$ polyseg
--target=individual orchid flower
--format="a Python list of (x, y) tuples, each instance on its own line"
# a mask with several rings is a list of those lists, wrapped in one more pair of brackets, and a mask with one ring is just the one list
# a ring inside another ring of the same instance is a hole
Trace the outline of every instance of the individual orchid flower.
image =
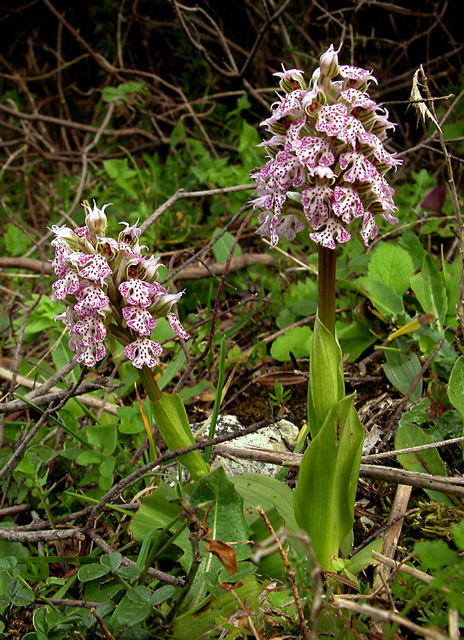
[(253, 208), (260, 211), (258, 234), (270, 237), (271, 247), (275, 246), (281, 236), (292, 239), (298, 231), (305, 229), (312, 240), (324, 247), (332, 249), (349, 240), (357, 224), (355, 219), (362, 218), (360, 234), (366, 247), (378, 233), (376, 219), (378, 215), (393, 224), (397, 222), (391, 188), (384, 177), (391, 168), (395, 168), (402, 163), (384, 148), (386, 131), (395, 127), (388, 119), (388, 112), (378, 106), (368, 94), (369, 83), (377, 81), (369, 70), (337, 63), (339, 51), (332, 46), (321, 56), (320, 63), (309, 83), (305, 82), (302, 71), (294, 69), (276, 73), (284, 93), (272, 106), (272, 115), (263, 122), (271, 136), (270, 141), (261, 143), (267, 149), (269, 161), (252, 175), (256, 183), (256, 196), (253, 202)]
[(65, 322), (69, 332), (69, 346), (76, 353), (78, 361), (92, 367), (106, 356), (107, 350), (105, 344), (107, 337), (112, 334), (124, 343), (126, 354), (136, 368), (155, 366), (162, 351), (161, 345), (149, 339), (158, 319), (166, 316), (174, 333), (183, 339), (188, 339), (188, 335), (171, 309), (183, 293), (171, 294), (156, 279), (160, 264), (158, 257), (143, 255), (144, 247), (139, 244), (141, 229), (135, 224), (121, 223), (126, 226), (117, 239), (106, 237), (107, 221), (105, 213), (106, 204), (100, 209), (93, 200), (93, 207), (83, 205), (87, 210), (84, 226), (74, 230), (65, 226), (51, 228), (56, 237), (51, 241), (56, 253), (52, 265), (58, 279), (52, 286), (53, 290), (52, 299), (64, 301), (67, 305), (67, 311), (56, 318)]

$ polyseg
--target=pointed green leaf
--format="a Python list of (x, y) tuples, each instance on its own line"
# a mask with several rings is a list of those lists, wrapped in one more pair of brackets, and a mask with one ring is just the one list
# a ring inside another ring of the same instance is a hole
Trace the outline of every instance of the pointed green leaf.
[(354, 395), (343, 398), (333, 406), (317, 436), (311, 441), (302, 459), (294, 500), (296, 521), (308, 534), (311, 540), (314, 552), (323, 569), (331, 570), (331, 556), (337, 556), (341, 543), (353, 526), (354, 501), (359, 473), (359, 468), (364, 432), (353, 405)]
[(362, 277), (353, 282), (354, 287), (367, 297), (368, 297), (374, 306), (382, 315), (389, 316), (397, 316), (404, 313), (404, 308), (402, 298), (395, 290), (394, 288), (380, 281), (365, 277)]
[[(221, 467), (201, 479), (195, 486), (191, 495), (192, 503), (198, 505), (213, 502), (213, 506), (208, 516), (207, 525), (211, 530), (210, 536), (212, 540), (216, 539), (225, 542), (233, 542), (247, 539), (248, 533), (248, 527), (245, 519), (243, 507), (243, 499), (236, 489), (234, 485), (226, 476), (223, 468)], [(249, 557), (250, 551), (247, 545), (237, 545), (236, 550), (238, 558), (241, 559)]]
[[(293, 506), (293, 501), (294, 493), (288, 486), (274, 478), (256, 473), (245, 473), (238, 476), (231, 477), (230, 480), (243, 498), (245, 515), (249, 523), (257, 519), (255, 508), (260, 505), (265, 511), (276, 509), (280, 515), (284, 519), (287, 530), (297, 532), (299, 528), (295, 520)], [(254, 511), (250, 514), (248, 511), (249, 507)]]
[[(171, 632), (173, 638), (177, 640), (196, 640), (206, 634), (216, 627), (219, 619), (223, 620), (229, 618), (241, 607), (233, 593), (226, 593), (216, 599), (209, 599), (197, 607), (177, 617)], [(243, 585), (234, 590), (234, 592), (242, 602), (248, 602), (257, 597), (262, 588), (252, 575), (243, 581)]]
[[(436, 475), (443, 476), (447, 475), (446, 467), (439, 454), (437, 449), (429, 449), (415, 453), (403, 454), (396, 457), (405, 470)], [(401, 420), (395, 438), (395, 449), (401, 449), (413, 447), (432, 443), (433, 439), (414, 423), (415, 417), (419, 413), (414, 411), (414, 406), (411, 411), (405, 414)], [(452, 508), (456, 506), (451, 498), (440, 492), (426, 490), (427, 495), (432, 499)]]
[(443, 276), (434, 260), (427, 254), (425, 257), (422, 270), (411, 278), (411, 286), (425, 313), (432, 314), (438, 321), (442, 329), (448, 308), (448, 301)]
[(316, 420), (314, 425), (314, 420), (310, 420), (311, 434), (314, 439), (319, 429), (323, 425), (329, 411), (344, 395), (342, 352), (337, 341), (317, 317), (314, 328), (310, 360), (310, 379), (308, 393), (310, 397), (310, 406)]
[(448, 392), (449, 400), (458, 411), (464, 420), (464, 356), (460, 356), (454, 366), (449, 379)]
[(297, 359), (309, 356), (312, 337), (312, 330), (308, 327), (295, 327), (285, 332), (283, 335), (276, 338), (272, 344), (271, 349), (271, 355), (275, 360), (284, 361), (290, 361), (290, 351)]
[[(386, 360), (383, 366), (384, 372), (388, 379), (399, 392), (404, 395), (408, 392), (421, 369), (420, 359), (415, 352), (407, 352), (408, 346), (408, 341), (403, 338), (397, 338), (390, 344), (393, 348), (398, 350), (393, 351), (385, 350)], [(420, 398), (422, 394), (422, 380), (420, 380), (410, 398), (412, 402), (417, 402)]]
[(146, 537), (155, 529), (162, 529), (168, 526), (179, 514), (182, 510), (181, 505), (176, 502), (172, 502), (178, 497), (174, 488), (165, 483), (161, 483), (155, 492), (149, 496), (143, 498), (141, 504), (140, 508), (131, 520), (130, 528), (133, 538), (137, 542), (143, 542)]

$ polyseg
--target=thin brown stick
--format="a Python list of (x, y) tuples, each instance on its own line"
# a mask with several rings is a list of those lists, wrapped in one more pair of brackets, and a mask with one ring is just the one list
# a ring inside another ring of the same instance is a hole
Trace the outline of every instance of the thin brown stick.
[(333, 598), (333, 606), (338, 609), (343, 609), (369, 617), (387, 623), (398, 624), (413, 632), (432, 640), (449, 640), (445, 635), (429, 627), (428, 628), (422, 627), (395, 613), (368, 605), (356, 603), (341, 596), (334, 595)]
[[(453, 485), (453, 478), (439, 477), (440, 481), (434, 476), (428, 474), (403, 470), (389, 467), (361, 464), (360, 469), (360, 476), (373, 478), (396, 484), (403, 484), (419, 488), (438, 491), (450, 495), (464, 497), (464, 487)], [(301, 461), (302, 455), (295, 453), (248, 448), (241, 448), (222, 445), (214, 447), (214, 452), (220, 455), (233, 456), (242, 459), (249, 459), (282, 466), (299, 468)]]
[[(387, 557), (393, 559), (395, 555), (403, 524), (404, 519), (403, 517), (407, 509), (412, 490), (411, 486), (399, 484), (397, 487), (395, 496), (390, 513), (388, 524), (390, 525), (387, 529), (382, 542), (382, 554)], [(375, 570), (373, 586), (373, 591), (380, 591), (383, 587), (387, 586), (391, 583), (392, 573), (389, 566), (379, 565)]]
[(81, 542), (85, 541), (85, 536), (81, 529), (59, 529), (36, 531), (16, 531), (14, 527), (0, 527), (0, 539), (5, 541), (30, 543), (37, 542), (47, 542), (59, 540), (75, 539)]
[(295, 578), (296, 572), (291, 566), (281, 543), (271, 523), (262, 507), (258, 506), (257, 511), (265, 524), (272, 537), (275, 541), (286, 570), (286, 573), (289, 579), (298, 616), (304, 640), (310, 640), (310, 633), (308, 628), (303, 610), (301, 597), (299, 591)]
[(104, 635), (107, 640), (116, 640), (116, 639), (110, 632), (105, 625), (102, 618), (99, 616), (94, 608), (92, 608), (91, 611), (92, 615), (94, 616)]

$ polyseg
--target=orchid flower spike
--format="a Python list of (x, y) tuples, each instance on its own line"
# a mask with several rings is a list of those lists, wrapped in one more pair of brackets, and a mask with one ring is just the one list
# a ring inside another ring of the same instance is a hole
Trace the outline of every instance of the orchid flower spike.
[(398, 222), (394, 214), (397, 209), (393, 201), (393, 191), (384, 174), (403, 163), (384, 148), (386, 131), (395, 127), (388, 119), (388, 112), (378, 106), (368, 93), (369, 84), (377, 81), (369, 70), (347, 65), (339, 65), (338, 52), (332, 44), (320, 58), (320, 64), (307, 85), (300, 70), (284, 70), (273, 75), (280, 77), (280, 87), (285, 92), (272, 107), (273, 114), (263, 122), (271, 136), (270, 141), (262, 143), (268, 152), (269, 161), (252, 174), (256, 187), (253, 209), (260, 210), (258, 218), (260, 226), (257, 232), (270, 238), (271, 247), (275, 247), (281, 236), (293, 241), (298, 231), (305, 230), (314, 242), (331, 249), (349, 241), (359, 218), (361, 238), (367, 247), (378, 233), (376, 219), (378, 215), (392, 224)]
[(184, 293), (171, 294), (156, 280), (160, 259), (142, 254), (146, 248), (138, 244), (141, 230), (137, 225), (124, 224), (126, 228), (119, 235), (118, 240), (104, 236), (107, 228), (106, 204), (100, 209), (93, 200), (93, 207), (83, 204), (87, 211), (85, 226), (73, 230), (67, 227), (50, 227), (56, 237), (51, 241), (56, 253), (52, 264), (58, 279), (53, 285), (52, 300), (62, 300), (67, 306), (66, 311), (55, 318), (64, 322), (69, 332), (69, 346), (77, 355), (77, 361), (92, 367), (107, 354), (106, 339), (112, 334), (125, 345), (124, 352), (136, 368), (153, 367), (162, 353), (162, 346), (150, 339), (158, 317), (166, 317), (174, 333), (183, 339), (190, 338), (171, 308)]

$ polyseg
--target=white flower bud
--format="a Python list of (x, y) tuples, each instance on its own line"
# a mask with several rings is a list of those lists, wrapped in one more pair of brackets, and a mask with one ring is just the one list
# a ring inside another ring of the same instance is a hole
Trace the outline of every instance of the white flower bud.
[(337, 76), (339, 72), (338, 58), (338, 54), (339, 50), (334, 50), (333, 45), (330, 45), (329, 49), (321, 56), (319, 61), (320, 65), (320, 71), (321, 75), (329, 79), (331, 79)]
[(85, 223), (87, 227), (92, 234), (96, 236), (104, 236), (107, 225), (107, 218), (104, 212), (105, 208), (113, 203), (103, 205), (102, 209), (98, 208), (94, 199), (93, 204), (93, 210), (87, 204), (81, 204), (89, 211), (85, 219)]
[(182, 292), (176, 294), (160, 293), (156, 294), (153, 298), (153, 302), (149, 309), (152, 314), (156, 317), (163, 317), (167, 316), (170, 312), (174, 304), (177, 303), (183, 294)]

